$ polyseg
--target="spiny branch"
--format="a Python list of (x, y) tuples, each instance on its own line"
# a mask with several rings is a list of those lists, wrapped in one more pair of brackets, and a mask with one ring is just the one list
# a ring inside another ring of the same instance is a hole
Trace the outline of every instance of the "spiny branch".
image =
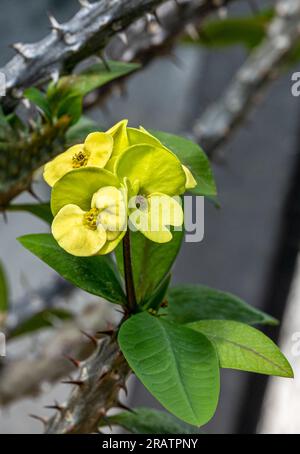
[(54, 77), (71, 72), (77, 63), (90, 56), (98, 53), (104, 48), (113, 35), (120, 32), (146, 13), (153, 10), (160, 4), (167, 0), (103, 0), (95, 3), (81, 2), (81, 10), (68, 22), (61, 24), (54, 18), (50, 16), (51, 33), (38, 43), (30, 44), (17, 43), (12, 45), (18, 54), (0, 70), (6, 77), (6, 84), (7, 94), (2, 101), (4, 109), (8, 111), (14, 108), (24, 89), (31, 86), (39, 86)]
[[(149, 23), (140, 22), (138, 27), (130, 27), (125, 41), (117, 38), (112, 41), (112, 46), (108, 50), (111, 56), (116, 59), (129, 61), (138, 60), (145, 64), (156, 56), (170, 52), (170, 48), (189, 22), (198, 23), (205, 18), (207, 14), (219, 7), (219, 2), (215, 3), (208, 0), (194, 0), (180, 4), (180, 8), (172, 1), (163, 6), (163, 10), (160, 14), (160, 26), (151, 19), (151, 28)], [(5, 143), (0, 151), (0, 209), (5, 207), (13, 198), (23, 191), (30, 189), (32, 173), (48, 160), (64, 149), (62, 140), (59, 147), (55, 142), (55, 135), (52, 143), (48, 139), (47, 134), (43, 140), (43, 134), (40, 134), (39, 146), (41, 150), (32, 155), (32, 145), (29, 139), (27, 144), (19, 140), (17, 145), (13, 142), (10, 149)], [(37, 83), (42, 82), (38, 77), (38, 71), (33, 74)], [(48, 66), (43, 69), (50, 78), (51, 72)], [(51, 17), (52, 26), (58, 27), (56, 21)], [(48, 58), (47, 52), (40, 57), (42, 62), (44, 58)], [(154, 2), (137, 2), (148, 6)], [(224, 0), (221, 4), (226, 4), (234, 0)], [(28, 73), (28, 83), (34, 82)], [(8, 92), (8, 97), (4, 98), (4, 102), (11, 98)], [(23, 156), (26, 161), (24, 166), (22, 161)], [(70, 27), (64, 23), (63, 28)], [(15, 59), (7, 65), (12, 65)], [(11, 80), (11, 87), (15, 88)], [(18, 71), (16, 66), (15, 70), (17, 75)], [(60, 73), (56, 71), (56, 77)], [(107, 4), (111, 2), (101, 2)], [(127, 2), (131, 4), (136, 2)], [(60, 62), (58, 54), (58, 62)]]
[(85, 359), (91, 354), (95, 347), (94, 342), (87, 340), (85, 335), (83, 335), (81, 330), (92, 334), (102, 328), (107, 328), (104, 324), (106, 316), (110, 317), (103, 305), (98, 303), (86, 306), (83, 312), (78, 315), (74, 321), (64, 322), (62, 326), (58, 328), (43, 341), (39, 342), (39, 347), (35, 349), (34, 355), (28, 354), (21, 358), (7, 359), (0, 362), (0, 405), (3, 406), (9, 405), (18, 400), (25, 397), (38, 395), (42, 392), (44, 383), (53, 384), (65, 377), (74, 370), (74, 364), (70, 361), (65, 358), (67, 357)]
[(105, 420), (106, 416), (108, 410), (114, 407), (121, 407), (118, 398), (120, 390), (124, 387), (130, 371), (128, 364), (119, 349), (116, 339), (113, 335), (112, 338), (107, 337), (100, 342), (97, 348), (92, 356), (82, 364), (80, 373), (78, 379), (69, 381), (74, 386), (69, 397), (64, 405), (60, 406), (57, 412), (46, 425), (45, 434), (87, 434), (97, 432), (100, 421)]

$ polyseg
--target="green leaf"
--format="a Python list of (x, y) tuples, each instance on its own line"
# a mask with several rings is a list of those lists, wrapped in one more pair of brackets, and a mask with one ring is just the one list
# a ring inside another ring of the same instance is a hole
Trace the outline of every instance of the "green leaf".
[(9, 205), (6, 210), (13, 212), (17, 212), (21, 211), (28, 212), (34, 215), (49, 224), (51, 224), (53, 219), (53, 216), (51, 212), (50, 205), (49, 203), (42, 203), (38, 204), (17, 204)]
[(141, 313), (130, 318), (121, 326), (118, 339), (122, 351), (131, 368), (149, 391), (153, 394), (168, 411), (189, 424), (199, 426), (205, 424), (214, 414), (217, 404), (219, 393), (219, 367), (217, 354), (213, 346), (207, 338), (199, 333), (195, 337), (195, 332), (183, 326), (172, 323), (145, 313)]
[(112, 259), (108, 256), (78, 257), (73, 256), (65, 252), (56, 242), (51, 234), (34, 234), (24, 236), (18, 239), (22, 245), (46, 263), (67, 280), (76, 286), (90, 293), (104, 298), (113, 303), (120, 304), (124, 303), (126, 299), (120, 283), (119, 278)]
[(48, 310), (44, 310), (34, 315), (29, 319), (20, 324), (17, 328), (11, 331), (9, 337), (12, 338), (18, 337), (24, 335), (30, 334), (39, 330), (50, 327), (53, 327), (53, 320), (58, 319), (62, 321), (69, 320), (73, 318), (73, 314), (71, 312), (61, 309), (50, 309)]
[[(173, 238), (170, 242), (162, 244), (153, 242), (149, 240), (139, 232), (131, 232), (131, 249), (133, 273), (137, 299), (140, 302), (146, 302), (157, 288), (160, 283), (168, 274), (179, 252), (184, 233), (183, 231), (173, 231)], [(120, 270), (124, 275), (123, 266), (123, 260), (122, 245), (120, 244), (115, 251), (118, 264)]]
[(265, 335), (256, 329), (247, 325), (233, 321), (209, 320), (196, 322), (186, 325), (189, 327), (204, 334), (215, 344), (219, 357), (221, 367), (226, 368), (241, 370), (263, 374), (292, 378), (293, 374), (292, 368), (287, 360), (276, 345)]
[(52, 120), (52, 116), (51, 107), (44, 93), (34, 87), (29, 87), (31, 88), (27, 88), (24, 92), (24, 96), (28, 99), (34, 104), (39, 107), (46, 118), (50, 123)]
[(3, 266), (1, 262), (0, 263), (0, 326), (2, 321), (6, 318), (7, 311), (8, 313), (9, 299), (8, 294), (9, 294), (6, 274)]
[(62, 94), (68, 92), (79, 95), (84, 96), (90, 92), (114, 80), (127, 75), (140, 68), (140, 64), (130, 63), (126, 63), (114, 61), (107, 61), (110, 69), (109, 72), (103, 63), (93, 65), (82, 73), (64, 77), (59, 80), (56, 86), (52, 88), (49, 94), (51, 99), (59, 93)]
[(69, 116), (71, 118), (71, 122), (70, 125), (74, 125), (80, 119), (82, 112), (82, 95), (72, 94), (62, 99), (62, 101), (59, 106), (57, 114), (57, 117), (60, 118), (65, 115)]
[(267, 26), (274, 15), (273, 11), (263, 11), (254, 16), (236, 17), (230, 17), (221, 21), (219, 20), (209, 20), (201, 24), (201, 29), (199, 32), (199, 38), (195, 40), (189, 37), (184, 38), (183, 42), (191, 44), (205, 46), (210, 48), (221, 47), (226, 47), (236, 45), (242, 45), (247, 49), (251, 50), (262, 42), (266, 35)]
[[(117, 425), (123, 428), (133, 434), (198, 434), (199, 430), (192, 426), (184, 423), (168, 413), (148, 408), (140, 407), (133, 409), (133, 412), (126, 411), (109, 417), (107, 422), (111, 425)], [(107, 423), (103, 422), (103, 426), (107, 425)]]
[(178, 323), (187, 323), (199, 320), (215, 319), (230, 320), (237, 321), (249, 324), (257, 324), (278, 325), (277, 320), (261, 311), (247, 304), (239, 298), (231, 294), (200, 285), (193, 285), (182, 285), (171, 288), (168, 292), (167, 298), (169, 305), (168, 313), (170, 318)]
[(168, 133), (159, 131), (149, 131), (178, 157), (182, 164), (189, 168), (197, 182), (197, 186), (193, 189), (189, 190), (192, 194), (206, 196), (213, 198), (217, 196), (217, 190), (209, 160), (203, 150), (195, 143), (185, 138)]

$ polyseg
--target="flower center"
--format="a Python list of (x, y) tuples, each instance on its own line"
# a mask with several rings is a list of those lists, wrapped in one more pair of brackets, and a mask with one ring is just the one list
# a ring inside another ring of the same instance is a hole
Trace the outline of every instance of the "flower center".
[(144, 196), (140, 195), (139, 195), (135, 197), (135, 204), (136, 208), (142, 211), (143, 211), (147, 210), (147, 206), (148, 206), (147, 200)]
[(100, 212), (100, 210), (96, 208), (92, 208), (91, 210), (86, 213), (85, 213), (83, 222), (85, 226), (86, 226), (92, 230), (96, 230), (97, 228), (97, 219)]
[(83, 150), (77, 153), (76, 152), (72, 158), (72, 167), (75, 168), (79, 168), (87, 165), (89, 156), (87, 152)]

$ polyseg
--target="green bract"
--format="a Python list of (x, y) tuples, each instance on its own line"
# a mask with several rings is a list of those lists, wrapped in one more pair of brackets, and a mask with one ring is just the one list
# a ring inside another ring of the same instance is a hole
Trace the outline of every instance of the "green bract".
[(139, 145), (135, 145), (127, 149), (117, 160), (115, 166), (115, 173), (121, 179), (127, 177), (132, 185), (138, 182), (139, 186), (139, 193), (146, 195), (157, 192), (163, 193), (172, 196), (184, 193), (185, 189), (186, 176), (180, 162), (174, 154), (163, 148), (159, 148), (152, 145), (143, 144)]

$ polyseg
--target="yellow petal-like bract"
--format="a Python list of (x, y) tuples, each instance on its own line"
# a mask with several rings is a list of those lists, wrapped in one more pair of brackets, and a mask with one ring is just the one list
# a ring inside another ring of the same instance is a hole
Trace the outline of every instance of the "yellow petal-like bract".
[(128, 120), (123, 120), (105, 132), (96, 132), (89, 134), (83, 144), (75, 145), (44, 166), (44, 177), (48, 184), (52, 186), (51, 207), (54, 217), (52, 232), (59, 245), (69, 253), (78, 256), (86, 256), (111, 253), (125, 235), (127, 227), (138, 230), (150, 240), (159, 243), (165, 243), (173, 238), (169, 227), (181, 228), (184, 219), (180, 196), (187, 189), (196, 187), (197, 183), (189, 169), (180, 162), (179, 158), (156, 138), (143, 128), (127, 128)]
[(84, 143), (84, 144), (75, 145), (59, 155), (44, 166), (44, 180), (52, 187), (61, 178), (67, 173), (75, 169), (91, 166), (102, 168), (104, 168), (108, 161), (112, 153), (113, 147), (113, 138), (108, 134), (97, 132), (88, 135)]

